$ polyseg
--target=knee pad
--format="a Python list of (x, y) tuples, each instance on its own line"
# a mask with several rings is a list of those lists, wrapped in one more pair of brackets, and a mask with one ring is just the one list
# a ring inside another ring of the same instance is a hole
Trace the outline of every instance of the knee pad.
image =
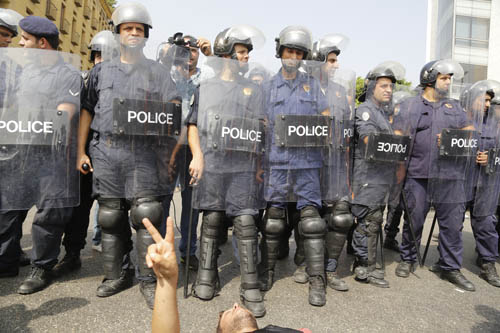
[(128, 218), (127, 213), (128, 207), (124, 199), (99, 199), (98, 222), (102, 229), (107, 233), (120, 233), (122, 229), (122, 223), (127, 223)]
[(275, 207), (270, 207), (267, 212), (265, 220), (265, 225), (264, 230), (266, 235), (270, 235), (272, 237), (278, 237), (284, 232), (286, 227), (285, 214), (285, 210)]
[(210, 238), (216, 239), (219, 233), (219, 231), (223, 223), (224, 219), (224, 213), (221, 211), (206, 211), (203, 213), (202, 224), (202, 232), (203, 236)]
[(317, 209), (311, 206), (307, 206), (301, 210), (301, 219), (299, 225), (299, 230), (301, 235), (305, 238), (321, 238), (325, 235), (326, 231), (326, 222), (321, 218)]
[(237, 239), (255, 239), (256, 235), (256, 231), (255, 220), (252, 215), (243, 215), (233, 218), (234, 229), (236, 234)]
[(148, 197), (138, 198), (134, 200), (131, 209), (131, 217), (132, 223), (135, 229), (143, 229), (145, 228), (142, 222), (143, 218), (148, 218), (155, 227), (160, 226), (163, 220), (163, 208), (161, 202), (154, 198)]
[(333, 231), (344, 233), (348, 233), (354, 222), (353, 217), (350, 211), (349, 204), (343, 201), (338, 201), (333, 210), (332, 214), (328, 222), (328, 227)]

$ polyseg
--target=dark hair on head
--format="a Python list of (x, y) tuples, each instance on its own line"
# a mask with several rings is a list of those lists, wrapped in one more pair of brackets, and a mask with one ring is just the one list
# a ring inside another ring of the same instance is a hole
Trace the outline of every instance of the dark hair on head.
[(255, 316), (248, 311), (245, 311), (239, 315), (235, 316), (232, 321), (229, 325), (226, 330), (222, 330), (221, 325), (220, 327), (223, 311), (219, 316), (218, 324), (217, 326), (216, 333), (224, 333), (235, 332), (239, 331), (244, 328), (252, 328), (258, 329), (258, 325)]
[(48, 36), (38, 35), (34, 35), (37, 41), (38, 42), (41, 38), (45, 38), (51, 47), (55, 50), (57, 50), (59, 45), (59, 36), (57, 35)]

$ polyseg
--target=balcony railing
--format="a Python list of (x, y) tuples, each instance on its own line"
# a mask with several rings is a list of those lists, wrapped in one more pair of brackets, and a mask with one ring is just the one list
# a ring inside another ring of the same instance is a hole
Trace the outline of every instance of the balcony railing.
[(98, 25), (98, 20), (95, 18), (94, 17), (91, 21), (91, 25), (92, 29), (95, 29), (93, 30), (97, 29)]

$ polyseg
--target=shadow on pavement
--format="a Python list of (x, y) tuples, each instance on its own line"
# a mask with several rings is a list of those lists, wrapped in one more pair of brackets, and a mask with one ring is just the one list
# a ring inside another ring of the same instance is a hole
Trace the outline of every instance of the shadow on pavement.
[(489, 306), (483, 305), (476, 305), (475, 308), (476, 313), (485, 318), (487, 321), (476, 324), (472, 327), (471, 332), (500, 332), (500, 311), (497, 310)]
[(73, 297), (65, 297), (48, 301), (42, 304), (36, 309), (32, 310), (28, 310), (24, 304), (14, 304), (6, 307), (0, 308), (0, 322), (2, 322), (2, 326), (1, 330), (7, 332), (17, 331), (26, 332), (30, 332), (31, 330), (28, 326), (30, 322), (45, 316), (54, 316), (64, 312), (80, 308), (90, 304), (86, 299)]

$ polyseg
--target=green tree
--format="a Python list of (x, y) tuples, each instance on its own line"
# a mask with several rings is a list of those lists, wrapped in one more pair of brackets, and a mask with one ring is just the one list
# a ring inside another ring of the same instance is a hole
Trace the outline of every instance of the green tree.
[(114, 0), (106, 0), (107, 3), (113, 10), (116, 6), (116, 2), (118, 1)]

